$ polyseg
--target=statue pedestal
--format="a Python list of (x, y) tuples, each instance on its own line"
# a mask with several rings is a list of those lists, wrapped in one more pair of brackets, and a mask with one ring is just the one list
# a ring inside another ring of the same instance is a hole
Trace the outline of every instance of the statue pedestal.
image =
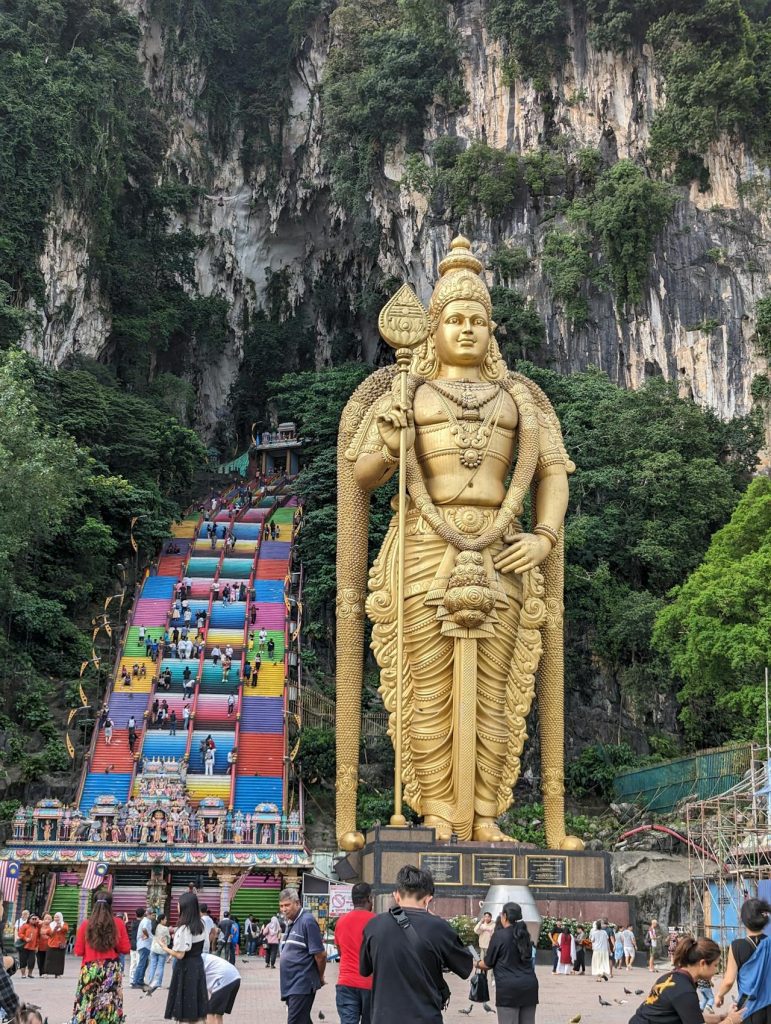
[(346, 872), (346, 881), (360, 880), (372, 884), (376, 910), (381, 911), (389, 907), (398, 869), (409, 863), (432, 871), (436, 886), (434, 906), (437, 913), (446, 919), (463, 913), (477, 918), (493, 880), (516, 879), (526, 880), (543, 917), (563, 917), (586, 921), (604, 917), (617, 922), (634, 920), (630, 897), (612, 894), (610, 856), (607, 852), (542, 850), (525, 845), (498, 843), (436, 841), (434, 829), (421, 826), (399, 829), (377, 826), (366, 834), (365, 848), (344, 858), (356, 878)]

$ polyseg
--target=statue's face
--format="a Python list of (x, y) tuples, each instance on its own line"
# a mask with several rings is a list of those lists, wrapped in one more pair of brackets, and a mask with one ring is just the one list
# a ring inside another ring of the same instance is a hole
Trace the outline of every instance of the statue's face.
[(452, 300), (443, 308), (434, 338), (437, 357), (441, 364), (453, 366), (478, 366), (482, 364), (488, 352), (491, 337), (490, 322), (486, 309), (480, 302), (473, 300)]

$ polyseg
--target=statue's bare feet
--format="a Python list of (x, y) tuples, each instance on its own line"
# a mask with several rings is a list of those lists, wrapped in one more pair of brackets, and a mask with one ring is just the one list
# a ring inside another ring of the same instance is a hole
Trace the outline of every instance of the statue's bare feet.
[(582, 851), (585, 847), (583, 840), (575, 836), (566, 835), (560, 842), (559, 848), (563, 850)]
[(474, 824), (472, 832), (472, 839), (476, 841), (488, 842), (515, 843), (518, 841), (513, 838), (504, 834), (493, 819), (489, 819), (477, 818)]
[(435, 829), (435, 836), (437, 840), (450, 840), (452, 833), (452, 828), (449, 822), (439, 816), (431, 815), (425, 815), (423, 819), (423, 825)]

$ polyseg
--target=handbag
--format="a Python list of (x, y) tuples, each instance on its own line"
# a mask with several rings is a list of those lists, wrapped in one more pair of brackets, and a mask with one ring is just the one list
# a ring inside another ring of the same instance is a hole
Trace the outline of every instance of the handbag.
[(471, 980), (469, 992), (469, 1002), (485, 1003), (489, 1001), (489, 987), (487, 977), (485, 973), (481, 971), (477, 971), (473, 976)]

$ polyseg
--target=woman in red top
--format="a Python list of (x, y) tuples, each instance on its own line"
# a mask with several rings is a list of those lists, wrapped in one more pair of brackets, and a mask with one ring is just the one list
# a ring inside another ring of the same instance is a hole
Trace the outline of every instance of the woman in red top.
[(39, 976), (44, 977), (49, 973), (47, 969), (47, 957), (52, 917), (48, 913), (44, 915), (39, 927), (39, 940), (37, 954), (37, 961)]
[(69, 928), (61, 913), (56, 913), (49, 927), (48, 942), (48, 950), (46, 956), (46, 973), (55, 977), (60, 977), (64, 972), (65, 952)]
[(74, 953), (83, 957), (72, 1019), (73, 1024), (122, 1024), (124, 1018), (123, 1007), (122, 976), (120, 956), (130, 952), (130, 944), (125, 925), (122, 920), (113, 917), (111, 909), (112, 897), (108, 892), (97, 897), (90, 918), (79, 927), (74, 946)]
[(28, 918), (27, 922), (19, 927), (18, 932), (19, 938), (25, 942), (20, 952), (21, 977), (27, 976), (32, 979), (36, 960), (36, 955), (39, 945), (40, 919), (34, 914)]

